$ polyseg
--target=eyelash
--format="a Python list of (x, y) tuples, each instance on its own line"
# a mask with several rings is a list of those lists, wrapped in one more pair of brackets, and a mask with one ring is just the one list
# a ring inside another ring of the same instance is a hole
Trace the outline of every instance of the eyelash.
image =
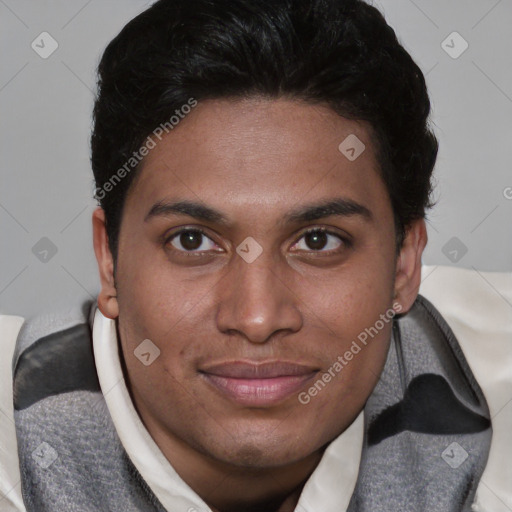
[(352, 241), (347, 237), (345, 237), (336, 232), (324, 227), (314, 227), (310, 228), (301, 233), (301, 234), (296, 240), (293, 245), (299, 242), (305, 236), (310, 233), (322, 233), (334, 236), (339, 239), (342, 243), (341, 248), (336, 249), (327, 251), (321, 250), (316, 250), (305, 251), (307, 252), (319, 254), (337, 254), (347, 249), (352, 247)]
[[(177, 237), (184, 233), (190, 232), (199, 233), (205, 237), (211, 239), (204, 230), (198, 227), (190, 227), (186, 228), (183, 228), (173, 233), (165, 238), (164, 243), (164, 247), (169, 246), (172, 240)], [(171, 250), (173, 251), (189, 257), (197, 257), (197, 255), (201, 255), (204, 251), (185, 251), (177, 249), (171, 246)]]
[[(334, 236), (342, 242), (341, 248), (327, 251), (321, 250), (299, 251), (300, 252), (304, 252), (320, 254), (336, 254), (352, 247), (352, 242), (348, 237), (344, 237), (338, 233), (323, 227), (313, 227), (303, 231), (293, 244), (294, 246), (305, 236), (310, 233), (323, 233)], [(183, 228), (165, 237), (164, 243), (164, 247), (169, 246), (172, 240), (184, 233), (191, 232), (198, 233), (214, 242), (202, 228), (198, 227), (189, 227), (187, 228)], [(171, 250), (187, 256), (197, 257), (197, 255), (201, 255), (205, 253), (205, 251), (189, 251), (177, 249), (171, 246)]]

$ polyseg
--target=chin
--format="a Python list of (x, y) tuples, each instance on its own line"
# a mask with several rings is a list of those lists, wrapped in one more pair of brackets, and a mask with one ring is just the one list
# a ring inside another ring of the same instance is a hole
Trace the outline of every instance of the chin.
[(302, 458), (295, 450), (288, 450), (284, 449), (277, 451), (266, 446), (261, 446), (257, 444), (250, 443), (246, 443), (233, 451), (225, 455), (224, 462), (240, 468), (259, 470), (284, 466), (293, 463)]
[(296, 462), (308, 456), (314, 451), (315, 447), (309, 448), (303, 441), (309, 437), (305, 435), (300, 435), (295, 432), (282, 432), (281, 435), (276, 435), (276, 428), (274, 424), (271, 429), (264, 432), (241, 433), (224, 436), (222, 446), (218, 441), (212, 446), (207, 447), (209, 455), (224, 463), (243, 468), (262, 469), (282, 466)]

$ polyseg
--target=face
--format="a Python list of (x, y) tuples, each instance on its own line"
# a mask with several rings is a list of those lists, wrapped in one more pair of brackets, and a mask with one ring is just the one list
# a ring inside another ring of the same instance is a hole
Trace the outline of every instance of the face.
[[(257, 468), (281, 466), (308, 457), (346, 429), (361, 411), (384, 365), (391, 333), (391, 309), (397, 302), (397, 264), (393, 215), (386, 188), (380, 177), (368, 124), (344, 119), (330, 109), (290, 100), (204, 100), (149, 152), (126, 200), (120, 231), (114, 298), (99, 301), (103, 313), (118, 320), (118, 327), (131, 393), (145, 424), (161, 438), (168, 437), (222, 463)], [(366, 147), (357, 158), (337, 148), (347, 137), (355, 135)], [(161, 353), (146, 366), (134, 353), (143, 340), (151, 340), (149, 360)]]

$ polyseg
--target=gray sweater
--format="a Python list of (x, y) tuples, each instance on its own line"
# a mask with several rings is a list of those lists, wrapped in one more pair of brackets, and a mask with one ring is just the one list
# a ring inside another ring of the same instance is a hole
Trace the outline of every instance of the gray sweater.
[[(451, 330), (434, 306), (420, 295), (409, 314), (394, 320), (392, 341), (384, 369), (376, 386), (365, 405), (365, 430), (360, 470), (348, 512), (419, 512), (423, 511), (468, 512), (488, 457), (492, 431), (486, 401)], [(48, 325), (42, 328), (26, 323), (20, 333), (13, 363), (15, 420), (19, 454), (23, 496), (28, 512), (93, 511), (137, 511), (160, 512), (165, 510), (127, 456), (116, 432), (99, 386), (92, 348), (92, 321), (95, 304), (90, 302), (84, 305), (81, 317), (63, 329)]]

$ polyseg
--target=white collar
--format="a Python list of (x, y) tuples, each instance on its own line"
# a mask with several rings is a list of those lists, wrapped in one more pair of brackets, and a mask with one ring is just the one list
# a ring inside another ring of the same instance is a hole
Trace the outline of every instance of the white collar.
[[(135, 409), (125, 384), (119, 358), (116, 328), (113, 320), (107, 318), (97, 309), (94, 317), (93, 332), (93, 350), (101, 389), (119, 437), (129, 457), (147, 484), (164, 507), (168, 510), (188, 510), (192, 508), (200, 512), (212, 510), (180, 477), (158, 447), (141, 421)], [(346, 510), (354, 490), (358, 475), (364, 434), (364, 411), (361, 411), (350, 427), (332, 441), (325, 451), (320, 462), (306, 483), (294, 512), (341, 512)]]

